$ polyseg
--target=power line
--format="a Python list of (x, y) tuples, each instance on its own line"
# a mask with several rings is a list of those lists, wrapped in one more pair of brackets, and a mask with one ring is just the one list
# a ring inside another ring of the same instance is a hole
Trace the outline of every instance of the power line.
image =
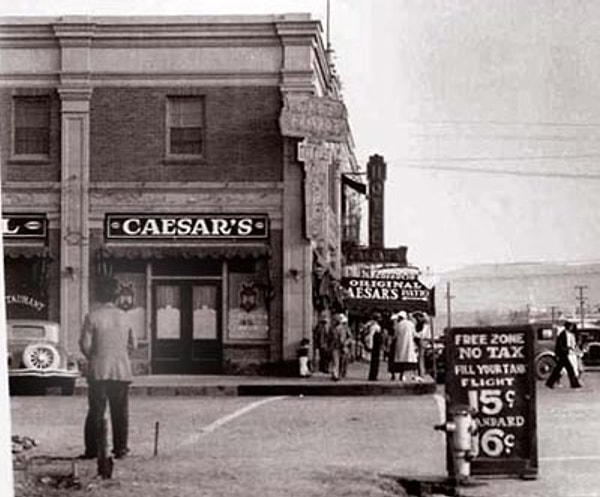
[(405, 162), (415, 162), (419, 163), (428, 162), (504, 162), (531, 161), (560, 160), (581, 159), (600, 158), (600, 152), (595, 153), (571, 155), (550, 155), (528, 156), (515, 156), (493, 157), (447, 157), (413, 158), (404, 158), (396, 159)]
[(529, 126), (552, 127), (562, 127), (585, 128), (595, 127), (600, 128), (600, 122), (581, 122), (583, 121), (575, 122), (529, 121), (498, 121), (494, 120), (484, 121), (452, 120), (441, 120), (439, 121), (406, 121), (399, 124), (426, 126)]
[(576, 135), (565, 136), (556, 134), (552, 135), (516, 134), (512, 135), (504, 134), (487, 134), (465, 133), (456, 132), (454, 133), (409, 133), (408, 136), (418, 138), (453, 139), (451, 140), (462, 139), (508, 141), (537, 141), (560, 142), (582, 142), (586, 141), (597, 142), (600, 140), (600, 135), (596, 134)]
[(560, 178), (571, 179), (591, 179), (595, 180), (600, 179), (600, 174), (578, 173), (574, 174), (555, 172), (536, 172), (517, 170), (512, 170), (504, 169), (505, 170), (477, 167), (443, 166), (433, 165), (423, 166), (407, 164), (403, 164), (398, 167), (412, 169), (468, 173), (502, 175), (509, 175), (527, 177)]

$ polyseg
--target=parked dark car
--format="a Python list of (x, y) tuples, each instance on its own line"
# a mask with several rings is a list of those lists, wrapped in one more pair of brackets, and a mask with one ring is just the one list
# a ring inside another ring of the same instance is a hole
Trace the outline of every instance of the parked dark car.
[(61, 346), (59, 342), (60, 327), (58, 323), (49, 321), (20, 319), (7, 321), (8, 348), (8, 365), (10, 394), (44, 395), (50, 389), (58, 389), (62, 395), (72, 395), (74, 391), (75, 381), (81, 375), (76, 361)]

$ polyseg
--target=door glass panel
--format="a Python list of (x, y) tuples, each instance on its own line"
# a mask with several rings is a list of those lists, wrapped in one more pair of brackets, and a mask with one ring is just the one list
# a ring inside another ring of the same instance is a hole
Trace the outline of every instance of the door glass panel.
[(156, 287), (157, 331), (157, 339), (179, 339), (181, 334), (181, 302), (180, 287), (173, 285), (160, 285)]
[(193, 339), (217, 339), (217, 287), (213, 285), (210, 286), (194, 286), (192, 295), (193, 315)]

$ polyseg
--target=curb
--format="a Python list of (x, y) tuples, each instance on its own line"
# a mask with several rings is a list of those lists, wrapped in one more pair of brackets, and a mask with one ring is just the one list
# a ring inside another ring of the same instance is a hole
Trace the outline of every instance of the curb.
[[(418, 383), (405, 383), (407, 384), (367, 382), (361, 383), (351, 382), (277, 383), (260, 382), (240, 384), (190, 385), (130, 385), (130, 396), (208, 396), (212, 397), (227, 396), (278, 396), (282, 395), (297, 396), (398, 396), (421, 395), (427, 395), (435, 393), (436, 385), (432, 380)], [(74, 395), (87, 395), (87, 385), (78, 385), (75, 389)]]

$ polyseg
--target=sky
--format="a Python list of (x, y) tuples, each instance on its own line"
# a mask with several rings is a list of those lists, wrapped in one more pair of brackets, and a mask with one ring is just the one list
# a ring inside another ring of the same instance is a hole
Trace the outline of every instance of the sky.
[[(407, 245), (409, 262), (440, 272), (467, 264), (533, 262), (579, 262), (600, 260), (600, 69), (600, 3), (595, 0), (360, 0), (331, 0), (330, 38), (349, 113), (358, 160), (365, 165), (371, 154), (382, 154), (388, 165), (385, 211), (385, 241), (387, 246)], [(21, 0), (0, 3), (0, 15), (143, 15), (230, 14), (309, 12), (326, 27), (326, 0), (168, 0), (94, 0)]]

